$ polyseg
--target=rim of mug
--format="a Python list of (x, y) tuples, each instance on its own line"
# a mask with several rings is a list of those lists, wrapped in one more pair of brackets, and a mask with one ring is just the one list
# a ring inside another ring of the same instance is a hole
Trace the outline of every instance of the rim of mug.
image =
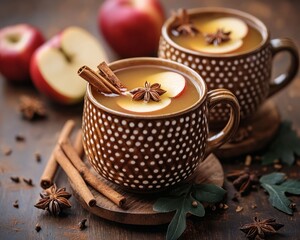
[(183, 52), (194, 55), (215, 58), (224, 58), (242, 56), (247, 55), (250, 53), (254, 53), (259, 51), (269, 42), (270, 36), (269, 31), (263, 22), (256, 17), (248, 13), (238, 10), (229, 8), (217, 7), (203, 7), (201, 8), (197, 8), (187, 9), (188, 15), (196, 15), (200, 13), (206, 13), (210, 12), (215, 13), (222, 13), (235, 15), (243, 19), (246, 19), (252, 23), (253, 23), (262, 36), (262, 40), (258, 46), (252, 49), (238, 53), (213, 54), (209, 53), (202, 52), (196, 51), (183, 47), (176, 43), (169, 37), (168, 30), (174, 21), (175, 17), (173, 16), (169, 17), (163, 25), (161, 33), (164, 39), (171, 45), (175, 48)]
[(147, 113), (144, 115), (140, 115), (132, 113), (127, 113), (114, 110), (103, 105), (96, 100), (92, 93), (91, 84), (87, 84), (86, 96), (96, 107), (101, 109), (111, 114), (117, 115), (123, 117), (139, 119), (161, 119), (179, 116), (183, 115), (199, 107), (205, 100), (207, 96), (208, 89), (206, 83), (198, 73), (192, 69), (182, 64), (169, 60), (159, 58), (151, 57), (137, 57), (135, 58), (129, 58), (115, 61), (108, 64), (113, 71), (119, 69), (135, 66), (141, 65), (156, 66), (165, 66), (161, 64), (166, 64), (168, 68), (176, 70), (182, 74), (188, 76), (193, 83), (192, 84), (196, 87), (199, 94), (199, 99), (193, 104), (187, 108), (180, 111), (169, 113), (163, 114), (147, 115)]

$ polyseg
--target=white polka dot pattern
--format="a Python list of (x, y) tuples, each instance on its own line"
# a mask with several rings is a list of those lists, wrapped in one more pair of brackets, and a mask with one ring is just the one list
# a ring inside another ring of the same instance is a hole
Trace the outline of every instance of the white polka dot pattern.
[(170, 118), (156, 119), (146, 119), (130, 118), (112, 114), (98, 108), (86, 97), (84, 106), (82, 131), (85, 152), (91, 164), (98, 173), (105, 178), (121, 186), (140, 191), (159, 190), (173, 185), (182, 181), (192, 175), (196, 167), (203, 157), (205, 151), (208, 132), (206, 114), (207, 108), (205, 102), (197, 108), (187, 113)]
[[(209, 90), (221, 88), (225, 88), (233, 92), (236, 96), (239, 102), (241, 109), (241, 118), (243, 119), (249, 117), (256, 112), (258, 108), (268, 95), (269, 89), (269, 83), (271, 75), (271, 63), (272, 57), (270, 45), (265, 45), (261, 50), (235, 57), (227, 57), (219, 58), (211, 56), (200, 56), (195, 54), (182, 52), (171, 45), (161, 37), (158, 55), (161, 58), (172, 60), (185, 65), (191, 68), (200, 74), (207, 84)], [(215, 122), (221, 122), (228, 121), (230, 108), (220, 105), (211, 110), (210, 117), (210, 121)]]

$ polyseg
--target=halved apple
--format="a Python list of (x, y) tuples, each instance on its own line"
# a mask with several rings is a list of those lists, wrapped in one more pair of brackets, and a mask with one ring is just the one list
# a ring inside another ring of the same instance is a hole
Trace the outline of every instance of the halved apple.
[(157, 83), (161, 84), (161, 88), (167, 92), (163, 95), (172, 98), (178, 97), (183, 91), (184, 90), (186, 85), (186, 81), (184, 77), (180, 74), (175, 72), (168, 71), (164, 72), (163, 72), (152, 75), (147, 78), (147, 81), (151, 83)]
[(30, 68), (31, 76), (35, 85), (38, 90), (46, 95), (53, 100), (63, 104), (71, 104), (80, 101), (84, 96), (86, 89), (86, 83), (78, 76), (77, 71), (82, 65), (87, 65), (96, 68), (99, 63), (107, 58), (97, 39), (84, 29), (77, 27), (68, 27), (59, 34), (43, 45), (35, 52), (31, 60), (31, 64)]
[(208, 53), (219, 54), (228, 53), (233, 51), (236, 50), (242, 46), (244, 40), (238, 39), (235, 40), (230, 40), (219, 45), (201, 45), (192, 43), (190, 44), (190, 48), (197, 51)]
[(135, 101), (130, 98), (119, 98), (121, 99), (117, 100), (117, 104), (122, 108), (131, 112), (143, 113), (152, 112), (162, 109), (166, 107), (171, 103), (171, 99), (167, 97), (163, 97), (159, 102), (150, 101), (150, 102), (139, 101)]
[(201, 26), (201, 31), (204, 33), (213, 33), (217, 31), (219, 29), (223, 29), (225, 33), (226, 32), (231, 32), (230, 37), (231, 40), (242, 39), (247, 35), (248, 31), (248, 27), (246, 23), (242, 20), (234, 17), (225, 17), (223, 18), (218, 18), (214, 20), (210, 21), (206, 23)]

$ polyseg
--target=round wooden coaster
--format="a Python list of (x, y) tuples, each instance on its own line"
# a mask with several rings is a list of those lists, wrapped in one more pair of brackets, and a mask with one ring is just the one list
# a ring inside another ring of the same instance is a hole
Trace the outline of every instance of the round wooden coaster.
[(214, 153), (220, 158), (226, 158), (235, 157), (254, 152), (263, 149), (272, 139), (276, 133), (280, 125), (281, 120), (279, 112), (276, 106), (273, 102), (269, 100), (265, 103), (255, 115), (249, 120), (242, 123), (241, 124), (236, 137), (244, 137), (241, 135), (246, 134), (245, 138), (240, 141), (232, 142), (224, 144), (221, 148), (217, 149)]
[[(126, 203), (124, 209), (117, 206), (100, 193), (89, 187), (97, 202), (97, 205), (93, 207), (89, 207), (75, 190), (71, 181), (69, 181), (74, 193), (74, 195), (79, 201), (82, 206), (88, 211), (96, 215), (109, 220), (125, 224), (144, 225), (155, 225), (164, 224), (170, 222), (175, 212), (167, 213), (159, 213), (152, 210), (153, 204), (162, 194), (138, 194), (126, 192), (121, 188), (97, 175), (103, 181), (111, 187), (126, 197)], [(218, 159), (211, 153), (202, 163), (200, 163), (193, 176), (191, 181), (198, 183), (212, 183), (222, 187), (224, 181), (224, 174), (223, 169)], [(91, 166), (90, 168), (91, 171), (96, 174)]]

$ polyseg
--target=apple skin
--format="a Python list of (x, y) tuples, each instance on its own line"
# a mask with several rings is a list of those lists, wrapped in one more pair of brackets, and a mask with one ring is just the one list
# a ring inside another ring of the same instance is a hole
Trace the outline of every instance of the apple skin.
[[(30, 60), (34, 52), (39, 46), (43, 44), (45, 40), (43, 36), (40, 31), (36, 28), (30, 25), (26, 24), (18, 24), (16, 25), (8, 26), (0, 30), (0, 71), (3, 76), (9, 81), (14, 82), (28, 82), (30, 79), (30, 71), (29, 73), (30, 65)], [(7, 38), (12, 35), (20, 37), (20, 40), (15, 43), (10, 42), (10, 44), (7, 44), (8, 40)], [(19, 47), (16, 46), (21, 43), (19, 41), (24, 41), (21, 45), (23, 45)], [(26, 34), (26, 39), (24, 39), (25, 37)]]
[(64, 105), (69, 105), (81, 102), (85, 94), (86, 88), (86, 82), (77, 75), (78, 69), (84, 65), (95, 67), (99, 64), (99, 61), (108, 61), (105, 52), (96, 38), (83, 28), (71, 26), (64, 29), (41, 46), (36, 50), (31, 59), (30, 70), (32, 81), (39, 92), (45, 95), (51, 100)]
[(106, 0), (99, 9), (98, 16), (98, 20), (99, 30), (103, 35), (106, 40), (118, 55), (124, 58), (128, 57), (151, 56), (155, 56), (157, 52), (161, 30), (165, 17), (163, 8), (158, 0)]

